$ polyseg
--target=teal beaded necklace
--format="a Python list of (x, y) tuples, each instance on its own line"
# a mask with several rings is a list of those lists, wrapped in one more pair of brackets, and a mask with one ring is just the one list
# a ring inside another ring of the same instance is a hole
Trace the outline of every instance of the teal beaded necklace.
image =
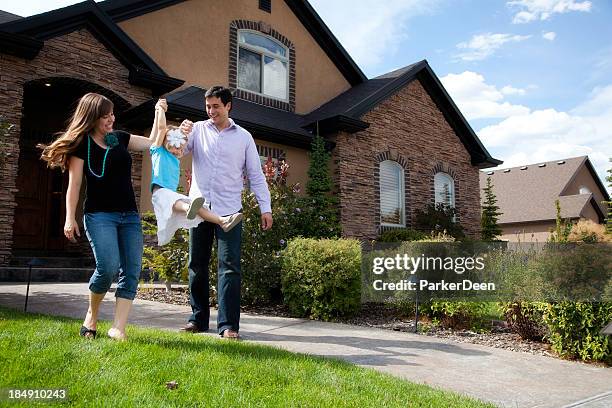
[(108, 154), (111, 148), (111, 146), (107, 144), (106, 150), (104, 156), (102, 166), (102, 171), (100, 175), (96, 174), (93, 170), (91, 166), (91, 137), (92, 136), (88, 135), (88, 164), (89, 170), (94, 176), (98, 178), (102, 178), (104, 176), (105, 170), (105, 165), (107, 157)]

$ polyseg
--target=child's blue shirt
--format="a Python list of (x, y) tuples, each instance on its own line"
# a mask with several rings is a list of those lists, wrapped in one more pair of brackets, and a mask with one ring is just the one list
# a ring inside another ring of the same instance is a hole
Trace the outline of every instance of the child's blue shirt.
[(150, 149), (152, 166), (151, 189), (155, 185), (175, 191), (177, 190), (179, 182), (180, 172), (180, 160), (172, 154), (163, 146), (151, 146)]

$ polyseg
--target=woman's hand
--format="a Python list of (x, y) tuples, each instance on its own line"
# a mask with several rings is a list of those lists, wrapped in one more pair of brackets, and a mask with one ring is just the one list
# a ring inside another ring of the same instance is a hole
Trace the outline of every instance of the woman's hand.
[(80, 237), (80, 231), (75, 219), (71, 219), (67, 218), (66, 219), (64, 227), (64, 234), (68, 240), (69, 240), (74, 243), (76, 243), (77, 242), (76, 237)]

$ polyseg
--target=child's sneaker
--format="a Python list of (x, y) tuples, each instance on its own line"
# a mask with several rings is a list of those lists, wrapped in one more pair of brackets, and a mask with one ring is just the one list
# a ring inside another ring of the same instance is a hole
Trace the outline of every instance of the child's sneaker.
[(194, 219), (198, 213), (199, 209), (203, 206), (204, 202), (204, 201), (203, 197), (197, 197), (191, 201), (190, 205), (187, 212), (186, 217), (189, 221)]
[(220, 217), (221, 221), (220, 225), (224, 232), (228, 232), (229, 231), (234, 227), (241, 221), (243, 217), (242, 213), (238, 212), (238, 213), (223, 217), (224, 216)]

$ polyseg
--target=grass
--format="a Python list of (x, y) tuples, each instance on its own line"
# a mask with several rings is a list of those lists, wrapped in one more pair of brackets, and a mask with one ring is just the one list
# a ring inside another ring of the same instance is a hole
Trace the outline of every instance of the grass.
[[(184, 406), (265, 407), (269, 406), (322, 407), (364, 406), (407, 407), (486, 407), (490, 405), (452, 393), (413, 383), (337, 360), (320, 358), (286, 352), (278, 349), (241, 342), (230, 342), (211, 337), (132, 327), (128, 328), (129, 342), (118, 343), (102, 337), (90, 342), (77, 336), (80, 322), (72, 319), (32, 314), (25, 314), (0, 307), (0, 388), (39, 389), (66, 388), (69, 399), (57, 404), (75, 406)], [(166, 384), (169, 380), (178, 382), (178, 389), (167, 389)], [(105, 333), (110, 323), (100, 322), (98, 332)], [(31, 406), (32, 401), (11, 404), (10, 406)]]

